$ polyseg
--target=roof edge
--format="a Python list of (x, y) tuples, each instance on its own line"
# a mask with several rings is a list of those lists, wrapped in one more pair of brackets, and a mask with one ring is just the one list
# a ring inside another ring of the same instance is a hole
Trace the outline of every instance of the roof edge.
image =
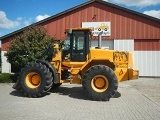
[(96, 2), (103, 3), (101, 4), (109, 5), (109, 6), (117, 8), (125, 11), (130, 12), (132, 13), (148, 19), (153, 20), (157, 22), (160, 22), (160, 19), (144, 14), (130, 9), (116, 5), (112, 3), (101, 0), (91, 0), (89, 1), (88, 1), (79, 5), (76, 6), (63, 11), (59, 13), (45, 19), (38, 22), (32, 24), (28, 26), (27, 26), (15, 31), (8, 34), (0, 37), (0, 40), (3, 41), (3, 39), (4, 39), (10, 36), (18, 33), (24, 30), (28, 27), (35, 25), (40, 25), (40, 24), (52, 19), (67, 13), (74, 10), (84, 6), (91, 3)]
[(109, 2), (106, 2), (102, 0), (94, 0), (96, 1), (104, 4), (109, 5), (116, 8), (129, 12), (130, 12), (137, 15), (144, 17), (148, 19), (153, 20), (157, 22), (160, 22), (160, 19), (147, 15), (133, 10), (120, 6), (117, 5)]
[(4, 39), (10, 36), (18, 33), (24, 30), (28, 27), (35, 25), (40, 25), (40, 24), (52, 19), (59, 16), (69, 12), (78, 8), (82, 7), (95, 1), (98, 1), (96, 0), (90, 0), (92, 1), (88, 1), (79, 5), (76, 6), (68, 9), (56, 14), (51, 16), (47, 18), (37, 22), (24, 27), (20, 29), (5, 35), (0, 37), (0, 40), (3, 41), (3, 39)]

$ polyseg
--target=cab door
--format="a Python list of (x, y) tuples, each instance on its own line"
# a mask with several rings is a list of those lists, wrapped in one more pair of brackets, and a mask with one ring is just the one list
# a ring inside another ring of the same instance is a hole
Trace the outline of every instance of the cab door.
[(62, 61), (67, 62), (85, 62), (87, 60), (87, 56), (89, 53), (90, 34), (89, 31), (85, 30), (73, 30), (72, 33), (67, 34), (67, 39), (65, 41), (64, 47), (62, 49)]
[(76, 62), (82, 62), (86, 61), (86, 57), (89, 52), (89, 35), (87, 31), (74, 31), (72, 32), (71, 41), (71, 48), (70, 46), (71, 51), (70, 49), (71, 55), (71, 61)]

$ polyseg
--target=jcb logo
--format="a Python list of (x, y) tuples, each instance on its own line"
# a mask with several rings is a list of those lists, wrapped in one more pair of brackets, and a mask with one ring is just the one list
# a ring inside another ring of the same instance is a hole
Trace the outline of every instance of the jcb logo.
[(95, 28), (95, 30), (102, 31), (106, 31), (110, 28), (106, 25), (104, 24), (106, 23), (102, 23), (101, 25)]

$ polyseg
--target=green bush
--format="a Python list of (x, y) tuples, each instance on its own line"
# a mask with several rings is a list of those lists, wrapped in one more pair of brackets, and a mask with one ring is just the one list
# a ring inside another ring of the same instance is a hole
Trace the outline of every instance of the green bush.
[(8, 73), (1, 73), (0, 76), (0, 83), (11, 83), (12, 82), (11, 75)]

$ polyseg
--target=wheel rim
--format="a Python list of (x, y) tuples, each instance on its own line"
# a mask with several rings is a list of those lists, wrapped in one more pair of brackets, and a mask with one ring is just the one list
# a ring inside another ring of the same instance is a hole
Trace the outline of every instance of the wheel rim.
[(103, 92), (107, 90), (109, 85), (108, 79), (104, 76), (102, 75), (98, 75), (96, 76), (92, 79), (91, 84), (92, 88), (97, 92)]
[(35, 72), (30, 72), (32, 73), (29, 73), (26, 77), (25, 81), (27, 86), (30, 88), (36, 88), (40, 85), (41, 81), (41, 78), (39, 74)]

